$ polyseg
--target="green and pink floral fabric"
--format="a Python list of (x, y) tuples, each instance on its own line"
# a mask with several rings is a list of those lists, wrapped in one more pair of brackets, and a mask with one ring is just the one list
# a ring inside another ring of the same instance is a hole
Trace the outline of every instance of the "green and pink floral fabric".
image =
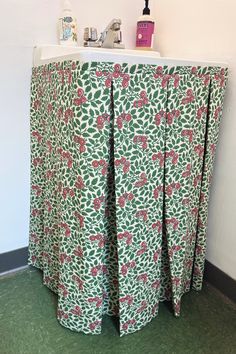
[(58, 318), (61, 324), (72, 330), (95, 334), (101, 333), (102, 314), (119, 315), (120, 335), (137, 331), (158, 314), (159, 301), (172, 300), (175, 316), (180, 315), (181, 296), (192, 288), (200, 291), (202, 284), (206, 245), (207, 210), (214, 158), (228, 70), (217, 67), (158, 67), (151, 65), (135, 65), (93, 62), (85, 63), (67, 61), (62, 63), (54, 63), (33, 69), (31, 100), (31, 150), (32, 154), (31, 183), (31, 210), (29, 255), (29, 263), (43, 270), (44, 284), (58, 294)]

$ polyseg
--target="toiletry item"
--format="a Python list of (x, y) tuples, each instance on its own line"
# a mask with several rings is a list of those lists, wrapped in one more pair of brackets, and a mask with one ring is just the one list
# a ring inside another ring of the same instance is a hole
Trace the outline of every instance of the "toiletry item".
[(143, 16), (141, 16), (138, 20), (137, 24), (136, 45), (136, 49), (148, 50), (152, 50), (153, 49), (153, 45), (154, 33), (155, 23), (154, 18), (150, 16), (150, 10), (148, 6), (149, 4), (149, 0), (145, 0), (145, 7), (143, 11)]
[(75, 17), (73, 16), (71, 4), (69, 0), (64, 1), (62, 17), (59, 20), (59, 40), (61, 45), (66, 46), (76, 46), (78, 45), (77, 40), (77, 22)]

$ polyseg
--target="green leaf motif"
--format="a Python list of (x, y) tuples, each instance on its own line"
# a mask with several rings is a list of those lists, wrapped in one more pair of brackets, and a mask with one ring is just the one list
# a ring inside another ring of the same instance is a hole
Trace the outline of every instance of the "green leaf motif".
[(130, 67), (130, 72), (129, 70), (130, 74), (133, 74), (135, 72), (136, 66), (137, 65), (134, 65)]
[(101, 95), (101, 90), (97, 90), (94, 95), (94, 99), (98, 99)]
[(87, 62), (82, 65), (82, 69), (80, 70), (85, 71), (88, 69), (89, 65), (89, 63)]

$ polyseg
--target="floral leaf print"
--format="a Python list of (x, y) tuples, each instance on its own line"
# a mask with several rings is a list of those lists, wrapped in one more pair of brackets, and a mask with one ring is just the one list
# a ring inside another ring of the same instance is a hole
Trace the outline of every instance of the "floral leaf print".
[(190, 290), (190, 286), (197, 290), (201, 290), (206, 246), (207, 209), (227, 77), (227, 69), (207, 67), (173, 67), (149, 65), (134, 65), (99, 62), (83, 63), (71, 61), (54, 63), (33, 69), (31, 87), (31, 199), (30, 224), (29, 263), (43, 270), (43, 283), (58, 295), (57, 317), (60, 323), (71, 330), (94, 334), (101, 333), (102, 314), (120, 316), (120, 336), (139, 330), (158, 314), (159, 301), (172, 300), (174, 315), (180, 316), (182, 295)]

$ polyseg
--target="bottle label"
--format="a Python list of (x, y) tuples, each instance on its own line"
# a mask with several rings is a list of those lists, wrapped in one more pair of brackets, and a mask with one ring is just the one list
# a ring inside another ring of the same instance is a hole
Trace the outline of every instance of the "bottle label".
[(137, 28), (136, 43), (136, 47), (146, 47), (150, 48), (152, 47), (152, 43), (154, 31), (154, 26), (155, 26), (154, 22), (148, 21), (141, 21), (137, 23)]
[(63, 41), (77, 42), (77, 24), (75, 18), (73, 18), (69, 16), (61, 18), (60, 19), (60, 41)]

